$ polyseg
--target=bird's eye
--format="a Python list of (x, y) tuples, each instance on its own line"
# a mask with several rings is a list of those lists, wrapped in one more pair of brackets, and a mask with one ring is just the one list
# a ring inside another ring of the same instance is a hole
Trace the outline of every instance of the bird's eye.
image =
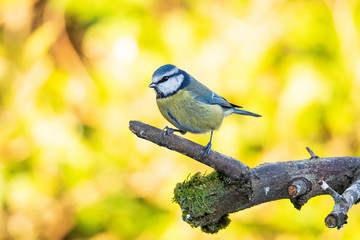
[(169, 78), (169, 76), (165, 76), (158, 82), (161, 83), (167, 81)]

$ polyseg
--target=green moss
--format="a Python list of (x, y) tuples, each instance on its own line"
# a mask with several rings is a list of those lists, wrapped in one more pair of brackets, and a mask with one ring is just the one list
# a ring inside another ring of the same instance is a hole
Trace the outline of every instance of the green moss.
[(202, 231), (209, 233), (214, 233), (228, 225), (230, 221), (226, 215), (219, 219), (219, 222), (206, 225), (202, 220), (202, 217), (212, 214), (216, 211), (216, 200), (219, 199), (219, 195), (224, 193), (227, 185), (230, 180), (219, 173), (215, 171), (206, 175), (199, 172), (190, 177), (188, 176), (184, 182), (177, 184), (174, 190), (174, 196), (173, 201), (179, 204), (182, 210), (182, 219), (193, 227), (202, 226)]
[(225, 228), (229, 225), (231, 220), (230, 221), (228, 213), (220, 218), (218, 222), (211, 224), (205, 225), (201, 227), (201, 230), (206, 233), (210, 233), (212, 234), (216, 233), (220, 230)]

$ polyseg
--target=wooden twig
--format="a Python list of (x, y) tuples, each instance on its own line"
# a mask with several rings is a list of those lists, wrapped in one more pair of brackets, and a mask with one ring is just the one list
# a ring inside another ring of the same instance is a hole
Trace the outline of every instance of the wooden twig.
[(313, 150), (309, 147), (306, 147), (306, 149), (309, 153), (311, 157), (310, 159), (318, 159), (319, 157), (319, 156), (315, 154)]
[(325, 223), (327, 227), (341, 229), (343, 225), (347, 223), (347, 218), (348, 218), (347, 214), (350, 209), (360, 198), (360, 175), (357, 173), (355, 173), (355, 178), (351, 185), (346, 189), (342, 195), (339, 194), (333, 189), (324, 181), (320, 180), (319, 185), (327, 192), (333, 197), (334, 201), (334, 207), (332, 211), (325, 219)]
[(207, 156), (203, 159), (204, 146), (200, 145), (196, 143), (174, 134), (164, 135), (162, 130), (149, 125), (143, 123), (139, 121), (130, 121), (130, 130), (139, 137), (150, 141), (156, 144), (178, 152), (211, 167), (217, 171), (237, 181), (248, 178), (250, 175), (250, 168), (236, 159), (226, 156), (215, 151), (211, 150)]

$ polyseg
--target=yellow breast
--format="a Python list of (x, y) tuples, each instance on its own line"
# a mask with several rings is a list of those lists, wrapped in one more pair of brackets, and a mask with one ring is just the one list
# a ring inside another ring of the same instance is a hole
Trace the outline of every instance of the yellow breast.
[(204, 133), (219, 128), (224, 117), (224, 112), (222, 107), (218, 105), (211, 104), (207, 104), (197, 100), (187, 91), (180, 90), (175, 94), (166, 98), (158, 98), (157, 103), (160, 111), (165, 118), (176, 127), (181, 130), (190, 132), (195, 133)]

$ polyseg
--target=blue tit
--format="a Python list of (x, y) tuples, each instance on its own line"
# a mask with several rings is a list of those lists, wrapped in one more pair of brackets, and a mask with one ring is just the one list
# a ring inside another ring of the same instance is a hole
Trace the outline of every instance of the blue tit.
[(213, 131), (219, 128), (222, 122), (224, 117), (233, 114), (247, 115), (255, 117), (260, 117), (262, 116), (248, 111), (239, 109), (241, 106), (229, 103), (226, 99), (220, 96), (206, 87), (186, 72), (171, 64), (167, 64), (157, 69), (152, 76), (152, 83), (148, 86), (156, 91), (156, 101), (161, 114), (173, 125), (179, 129), (174, 129), (165, 127), (165, 134), (173, 133), (175, 131), (185, 134), (187, 132), (196, 133), (194, 134), (211, 132), (210, 141), (205, 147), (204, 157), (208, 154), (211, 148), (212, 144)]

